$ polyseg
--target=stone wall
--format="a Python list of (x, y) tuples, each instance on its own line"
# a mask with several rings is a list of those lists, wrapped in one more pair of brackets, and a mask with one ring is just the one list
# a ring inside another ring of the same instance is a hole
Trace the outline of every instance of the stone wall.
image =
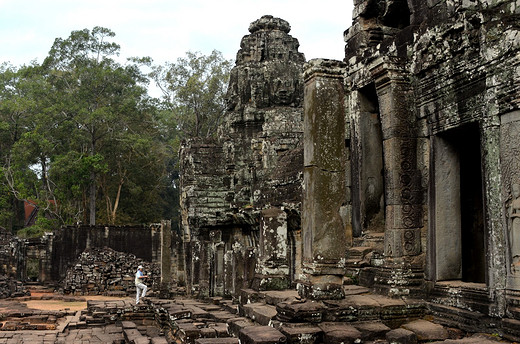
[(11, 234), (7, 229), (0, 227), (0, 274), (15, 278), (20, 278), (23, 270), (23, 260), (24, 248), (23, 241)]
[(10, 277), (4, 275), (0, 275), (0, 299), (12, 297), (16, 297), (25, 296), (29, 294), (29, 293), (25, 288), (22, 282)]
[[(379, 291), (393, 295), (421, 294), (432, 289), (436, 303), (454, 306), (453, 300), (446, 292), (445, 284), (454, 279), (461, 294), (474, 293), (475, 299), (462, 297), (456, 304), (463, 309), (478, 309), (489, 315), (507, 315), (506, 304), (515, 305), (518, 294), (516, 227), (516, 200), (518, 196), (517, 149), (519, 142), (515, 129), (518, 122), (520, 65), (520, 6), (514, 1), (387, 1), (356, 1), (352, 26), (345, 33), (345, 85), (347, 104), (347, 132), (345, 136), (352, 154), (352, 210), (354, 245), (373, 247), (378, 254), (371, 267), (357, 271), (359, 278)], [(374, 244), (378, 233), (382, 234), (383, 245)]]

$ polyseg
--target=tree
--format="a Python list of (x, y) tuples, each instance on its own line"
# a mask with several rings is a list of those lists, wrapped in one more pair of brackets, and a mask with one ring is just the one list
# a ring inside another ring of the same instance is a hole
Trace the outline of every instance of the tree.
[[(49, 80), (55, 89), (57, 109), (62, 121), (68, 122), (75, 136), (70, 142), (69, 151), (77, 151), (82, 158), (88, 157), (87, 165), (89, 170), (88, 194), (89, 224), (96, 224), (97, 179), (104, 171), (105, 165), (94, 163), (104, 158), (103, 150), (108, 142), (121, 140), (121, 136), (132, 132), (131, 123), (135, 123), (135, 117), (141, 115), (140, 104), (144, 100), (146, 93), (144, 86), (147, 80), (134, 63), (123, 67), (111, 59), (119, 53), (119, 45), (109, 41), (115, 34), (107, 28), (96, 27), (92, 30), (73, 31), (67, 39), (57, 38), (42, 66), (48, 73)], [(120, 176), (119, 183), (121, 187), (125, 177), (121, 170), (114, 172)], [(118, 204), (120, 192), (114, 201)], [(118, 210), (116, 205), (112, 212)]]
[[(0, 143), (2, 162), (0, 175), (12, 198), (22, 200), (33, 199), (43, 210), (47, 210), (61, 225), (80, 221), (94, 224), (99, 220), (109, 223), (138, 223), (158, 221), (163, 217), (154, 209), (160, 209), (160, 195), (164, 188), (166, 149), (159, 138), (162, 130), (156, 101), (148, 97), (146, 89), (148, 78), (140, 70), (140, 64), (149, 62), (148, 58), (134, 59), (123, 66), (111, 59), (118, 54), (119, 46), (109, 41), (115, 34), (108, 29), (97, 27), (92, 30), (73, 31), (67, 39), (56, 39), (44, 63), (18, 69), (5, 65), (0, 70), (0, 83), (3, 88), (0, 92)], [(2, 197), (0, 207), (6, 203)]]
[(178, 58), (176, 63), (167, 63), (163, 66), (154, 66), (151, 75), (157, 86), (161, 89), (164, 108), (171, 114), (170, 121), (183, 137), (209, 137), (215, 135), (225, 110), (225, 95), (230, 72), (233, 62), (224, 59), (221, 53), (215, 50), (207, 56), (197, 52), (187, 52), (186, 57)]

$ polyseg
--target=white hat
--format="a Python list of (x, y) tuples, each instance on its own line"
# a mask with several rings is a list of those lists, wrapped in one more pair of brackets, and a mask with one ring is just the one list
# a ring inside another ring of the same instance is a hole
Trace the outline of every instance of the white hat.
[(138, 269), (143, 269), (143, 267), (144, 266), (140, 265), (139, 264)]

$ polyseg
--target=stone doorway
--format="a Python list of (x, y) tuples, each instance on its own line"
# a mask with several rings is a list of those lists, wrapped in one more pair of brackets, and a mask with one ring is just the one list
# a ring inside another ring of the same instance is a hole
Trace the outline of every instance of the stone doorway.
[(435, 280), (460, 280), (464, 282), (486, 283), (486, 256), (483, 187), (480, 139), (479, 127), (477, 123), (471, 123), (445, 132), (434, 137), (433, 144), (434, 153), (433, 204), (434, 210), (433, 229), (432, 233), (434, 238)]
[(385, 224), (385, 198), (383, 146), (383, 137), (378, 98), (374, 84), (369, 84), (358, 91), (359, 103), (359, 114), (354, 132), (358, 143), (353, 146), (353, 155), (357, 161), (353, 164), (353, 185), (358, 185), (353, 190), (353, 236), (358, 237), (367, 231), (376, 232), (384, 232)]

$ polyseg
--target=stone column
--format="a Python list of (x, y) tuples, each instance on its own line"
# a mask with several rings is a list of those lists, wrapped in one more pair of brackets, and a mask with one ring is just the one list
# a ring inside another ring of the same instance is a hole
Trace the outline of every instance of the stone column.
[(261, 210), (260, 225), (260, 234), (259, 253), (254, 283), (253, 288), (257, 290), (282, 290), (290, 287), (288, 244), (287, 215), (285, 211), (277, 207)]
[(171, 221), (169, 220), (162, 220), (161, 223), (161, 245), (160, 254), (161, 270), (160, 293), (161, 297), (169, 297), (169, 289), (171, 281)]
[(384, 164), (385, 176), (385, 256), (394, 258), (406, 256), (414, 256), (421, 253), (421, 236), (423, 199), (420, 181), (420, 174), (417, 168), (417, 140), (415, 130), (415, 118), (412, 107), (410, 87), (406, 70), (396, 58), (384, 58), (371, 69), (374, 78), (379, 103), (383, 137)]
[(345, 119), (343, 77), (345, 65), (339, 61), (318, 59), (309, 61), (304, 72), (305, 83), (304, 98), (304, 187), (302, 220), (303, 242), (303, 279), (298, 288), (301, 296), (313, 299), (337, 299), (343, 297), (342, 279), (345, 272), (344, 263), (349, 242), (345, 222), (341, 210), (346, 198), (345, 168), (346, 164), (345, 139)]

